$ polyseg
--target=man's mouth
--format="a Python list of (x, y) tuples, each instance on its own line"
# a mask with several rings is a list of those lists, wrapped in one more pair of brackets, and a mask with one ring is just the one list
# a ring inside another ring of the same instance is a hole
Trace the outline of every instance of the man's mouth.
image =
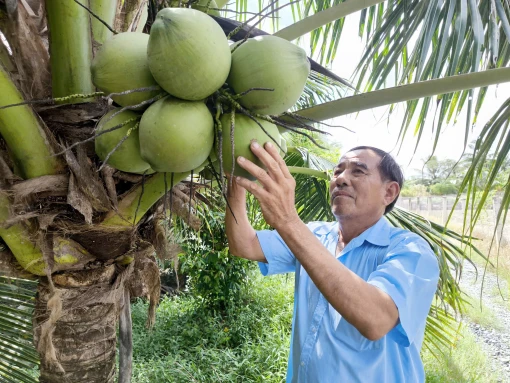
[(346, 192), (341, 191), (339, 192), (334, 192), (332, 197), (333, 201), (336, 197), (344, 197), (353, 198), (350, 194)]

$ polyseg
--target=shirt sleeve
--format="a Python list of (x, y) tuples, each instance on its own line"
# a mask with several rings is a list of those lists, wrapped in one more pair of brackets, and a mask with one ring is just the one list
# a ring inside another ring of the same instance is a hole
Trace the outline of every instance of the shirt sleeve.
[(296, 263), (296, 258), (276, 230), (264, 230), (256, 232), (261, 248), (268, 263), (258, 262), (260, 271), (264, 276), (284, 273), (293, 272), (295, 271)]
[(367, 282), (377, 287), (388, 294), (393, 300), (398, 309), (399, 315), (399, 323), (387, 334), (390, 338), (406, 347), (421, 337), (424, 330), (427, 316), (436, 290), (439, 277), (439, 269), (437, 259), (429, 245), (420, 237), (413, 235), (409, 235), (396, 246), (388, 252), (383, 261), (370, 276)]

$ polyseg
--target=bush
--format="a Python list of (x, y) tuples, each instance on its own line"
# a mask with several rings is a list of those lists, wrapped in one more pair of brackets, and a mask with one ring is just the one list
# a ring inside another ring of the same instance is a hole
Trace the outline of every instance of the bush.
[(403, 197), (411, 197), (424, 196), (428, 195), (426, 186), (421, 184), (408, 185), (404, 184), (404, 186), (401, 191), (400, 195)]
[(189, 291), (209, 309), (224, 311), (231, 305), (236, 304), (239, 300), (241, 288), (247, 282), (247, 272), (250, 267), (250, 262), (229, 254), (227, 240), (224, 230), (224, 213), (206, 210), (205, 225), (199, 232), (195, 232), (190, 229), (185, 230), (185, 234), (181, 246), (185, 252), (180, 255), (181, 272), (187, 275), (188, 279), (187, 283)]
[(258, 272), (251, 271), (249, 283), (241, 289), (239, 304), (228, 308), (224, 313), (212, 313), (190, 294), (184, 294), (173, 298), (165, 297), (158, 308), (156, 324), (153, 331), (147, 331), (144, 326), (146, 315), (147, 305), (139, 301), (133, 305), (133, 334), (134, 346), (133, 383), (208, 382), (259, 382), (280, 383), (285, 380), (288, 356), (293, 308), (293, 278), (282, 276), (263, 278)]
[(449, 182), (442, 182), (430, 186), (430, 193), (433, 195), (441, 195), (456, 194), (458, 193), (458, 189), (456, 186)]

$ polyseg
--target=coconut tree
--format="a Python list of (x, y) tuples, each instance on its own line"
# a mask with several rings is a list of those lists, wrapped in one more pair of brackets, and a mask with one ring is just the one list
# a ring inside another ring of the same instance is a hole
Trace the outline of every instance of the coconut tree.
[[(142, 103), (127, 106), (136, 111), (160, 100), (166, 94), (155, 84), (136, 84), (120, 95), (116, 89), (98, 93), (92, 81), (100, 50), (119, 32), (150, 31), (159, 10), (170, 5), (191, 6), (209, 13), (235, 42), (265, 32), (241, 22), (250, 18), (247, 1), (239, 1), (220, 18), (216, 12), (224, 1), (181, 2), (132, 0), (117, 1), (107, 0), (72, 1), (68, 0), (0, 0), (0, 30), (5, 38), (0, 44), (0, 133), (3, 139), (0, 160), (2, 191), (0, 198), (0, 236), (6, 245), (6, 262), (40, 278), (33, 319), (35, 344), (41, 360), (40, 382), (78, 381), (112, 382), (115, 375), (116, 326), (120, 320), (120, 381), (130, 381), (130, 326), (129, 303), (131, 296), (145, 296), (151, 300), (148, 325), (153, 323), (159, 292), (159, 275), (153, 252), (164, 257), (165, 250), (160, 219), (169, 211), (191, 217), (191, 213), (181, 205), (193, 190), (194, 177), (208, 162), (182, 172), (148, 168), (136, 174), (107, 166), (123, 143), (135, 135), (140, 125), (129, 117), (111, 128), (125, 128), (124, 135), (112, 149), (102, 155), (92, 144), (95, 137), (97, 145), (106, 119), (96, 129), (96, 123), (111, 110), (111, 100), (124, 107), (120, 97), (155, 92)], [(360, 63), (358, 89), (354, 96), (336, 99), (346, 82), (314, 61), (302, 101), (292, 113), (275, 116), (251, 115), (307, 135), (316, 128), (311, 123), (378, 106), (407, 101), (408, 112), (401, 136), (405, 133), (420, 99), (425, 99), (421, 114), (426, 112), (432, 95), (440, 95), (442, 115), (451, 117), (468, 100), (468, 112), (474, 100), (468, 96), (472, 89), (510, 81), (510, 68), (503, 68), (508, 62), (508, 39), (498, 38), (508, 31), (508, 5), (498, 1), (412, 1), (353, 0), (346, 2), (307, 1), (290, 4), (298, 21), (274, 34), (290, 41), (309, 33), (313, 49), (320, 52), (318, 61), (329, 62), (334, 58), (345, 16), (363, 9), (359, 32), (370, 37), (366, 55)], [(442, 229), (405, 212), (398, 212), (391, 218), (395, 224), (410, 228), (427, 238), (438, 254), (442, 267), (442, 283), (439, 295), (456, 307), (459, 293), (450, 267), (459, 268), (462, 251), (454, 241), (463, 239), (448, 231), (451, 241), (441, 236)], [(235, 95), (222, 88), (207, 102), (218, 127), (222, 110), (217, 106), (226, 100), (240, 110)], [(315, 186), (326, 169), (302, 169), (305, 164), (296, 163), (295, 173), (315, 173)], [(148, 64), (157, 79), (164, 72), (157, 60)], [(280, 8), (276, 2), (262, 5), (266, 14), (275, 14)], [(390, 74), (399, 79), (396, 86), (381, 89)], [(110, 65), (113, 74), (129, 75), (121, 70), (124, 61)], [(415, 45), (410, 43), (415, 30), (420, 35)], [(475, 112), (483, 101), (483, 95), (477, 99)], [(167, 90), (162, 79), (155, 81)], [(311, 204), (302, 211), (313, 211)], [(128, 43), (119, 54), (130, 48)], [(481, 68), (481, 57), (487, 58)]]

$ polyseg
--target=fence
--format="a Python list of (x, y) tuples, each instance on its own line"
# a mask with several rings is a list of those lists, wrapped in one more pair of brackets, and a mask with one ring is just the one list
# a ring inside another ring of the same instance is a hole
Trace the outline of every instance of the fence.
[[(424, 196), (420, 197), (399, 197), (396, 205), (423, 216), (430, 220), (441, 224), (445, 224), (455, 204), (456, 196)], [(492, 238), (494, 231), (497, 215), (501, 205), (501, 197), (497, 196), (487, 202), (475, 227), (477, 232), (487, 237)], [(450, 222), (457, 227), (462, 226), (464, 219), (466, 204), (466, 198), (461, 198), (455, 206)], [(510, 243), (510, 217), (508, 217), (507, 222), (504, 227), (500, 223), (496, 232), (496, 241), (502, 245)], [(472, 212), (468, 207), (468, 218)]]

